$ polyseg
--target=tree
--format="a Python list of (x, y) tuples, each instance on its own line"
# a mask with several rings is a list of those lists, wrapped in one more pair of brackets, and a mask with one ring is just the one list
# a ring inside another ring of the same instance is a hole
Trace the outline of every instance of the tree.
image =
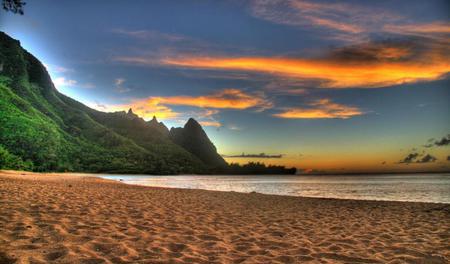
[(23, 15), (24, 13), (23, 8), (26, 4), (24, 1), (20, 0), (3, 0), (2, 5), (4, 10), (17, 14)]

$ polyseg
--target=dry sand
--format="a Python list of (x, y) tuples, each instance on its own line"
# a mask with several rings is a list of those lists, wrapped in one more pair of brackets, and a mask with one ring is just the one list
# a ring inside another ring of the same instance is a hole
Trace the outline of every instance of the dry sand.
[(0, 263), (450, 263), (450, 205), (417, 203), (361, 201), (305, 198), (197, 190), (169, 189), (134, 186), (81, 175), (0, 172)]

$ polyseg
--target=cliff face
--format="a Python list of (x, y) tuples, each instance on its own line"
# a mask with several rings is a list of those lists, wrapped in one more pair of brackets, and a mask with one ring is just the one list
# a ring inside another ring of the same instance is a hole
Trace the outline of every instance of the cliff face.
[(0, 31), (0, 168), (25, 169), (39, 171), (76, 171), (159, 174), (205, 173), (211, 164), (225, 164), (198, 123), (193, 120), (187, 123), (180, 136), (170, 135), (168, 129), (155, 119), (147, 122), (140, 118), (131, 111), (127, 112), (106, 113), (94, 110), (58, 92), (55, 88), (44, 66), (33, 56), (21, 47), (19, 42)]
[(172, 128), (169, 133), (169, 138), (175, 143), (181, 146), (188, 151), (196, 156), (201, 160), (207, 165), (211, 167), (225, 167), (227, 164), (223, 158), (218, 154), (216, 148), (210, 140), (198, 122), (191, 118), (188, 121), (183, 128)]

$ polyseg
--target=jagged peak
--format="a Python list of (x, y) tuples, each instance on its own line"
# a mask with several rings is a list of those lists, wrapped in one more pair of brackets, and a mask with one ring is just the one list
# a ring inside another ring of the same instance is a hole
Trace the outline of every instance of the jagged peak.
[(210, 140), (200, 124), (193, 118), (189, 118), (183, 128), (179, 127), (170, 129), (169, 137), (172, 141), (181, 146), (196, 156), (206, 164), (210, 166), (225, 166), (226, 164), (225, 160), (221, 156), (217, 154), (217, 150), (213, 143)]
[(189, 127), (200, 127), (201, 129), (201, 125), (193, 118), (189, 118), (189, 120), (187, 122), (184, 127), (186, 128)]
[(130, 108), (127, 113), (127, 115), (128, 117), (134, 119), (138, 119), (136, 118), (143, 119), (141, 118), (136, 114), (133, 112), (132, 108)]
[(149, 122), (149, 123), (160, 124), (160, 121), (159, 123), (155, 115), (153, 117)]
[(152, 116), (154, 117), (149, 121), (147, 121), (148, 124), (153, 127), (157, 129), (161, 132), (166, 135), (169, 133), (169, 129), (167, 128), (163, 122), (158, 122), (156, 116)]

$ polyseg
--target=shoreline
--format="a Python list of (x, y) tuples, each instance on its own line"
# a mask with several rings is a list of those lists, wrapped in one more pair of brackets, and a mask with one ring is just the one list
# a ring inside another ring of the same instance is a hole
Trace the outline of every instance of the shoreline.
[[(153, 188), (160, 188), (181, 189), (204, 190), (209, 191), (226, 192), (245, 193), (243, 194), (256, 193), (266, 195), (272, 195), (290, 197), (310, 198), (321, 199), (351, 200), (358, 201), (365, 201), (388, 202), (394, 202), (417, 203), (424, 203), (442, 205), (450, 205), (450, 202), (430, 201), (401, 200), (375, 199), (364, 199), (350, 198), (328, 197), (313, 196), (295, 195), (283, 194), (271, 193), (267, 193), (255, 191), (247, 192), (242, 191), (224, 190), (207, 189), (197, 188), (190, 188), (163, 186), (156, 186), (141, 184), (129, 183), (125, 180), (121, 181), (120, 178), (116, 179), (111, 179), (107, 177), (97, 176), (103, 179), (113, 180), (114, 181), (130, 185), (143, 186)], [(198, 177), (207, 176), (209, 177), (220, 176), (222, 175), (124, 175), (119, 176), (129, 177), (165, 177), (172, 178), (170, 177), (186, 176), (188, 177), (193, 176)], [(272, 176), (292, 177), (294, 175), (271, 175)], [(244, 177), (249, 175), (230, 175), (230, 177), (237, 176)], [(255, 176), (263, 178), (270, 175), (256, 175)], [(106, 175), (110, 175), (112, 174), (103, 174)], [(117, 176), (119, 175), (111, 175), (113, 176)], [(300, 174), (296, 176), (301, 176)], [(338, 175), (335, 176), (338, 177)]]
[[(291, 195), (277, 194), (273, 194), (257, 192), (247, 192), (229, 191), (215, 190), (192, 188), (166, 187), (142, 185), (130, 183), (127, 183), (123, 181), (108, 179), (98, 176), (103, 173), (76, 173), (66, 172), (62, 173), (58, 172), (45, 173), (37, 172), (17, 171), (11, 170), (0, 170), (0, 177), (2, 174), (11, 175), (32, 175), (36, 176), (43, 175), (47, 175), (67, 177), (75, 177), (96, 178), (101, 180), (108, 181), (115, 183), (128, 185), (149, 188), (167, 189), (184, 190), (194, 190), (214, 192), (232, 193), (247, 194), (257, 194), (271, 196), (288, 197), (312, 199), (336, 200), (343, 201), (358, 201), (381, 202), (408, 203), (417, 203), (435, 205), (450, 205), (450, 203), (440, 202), (430, 202), (408, 201), (386, 200), (362, 199), (339, 198), (329, 197), (321, 197), (301, 196)], [(122, 176), (175, 176), (193, 176), (191, 175), (133, 175), (125, 174)], [(295, 176), (293, 175), (282, 175), (285, 176)], [(192, 175), (195, 176), (203, 176), (201, 175)], [(115, 175), (113, 174), (105, 174), (108, 175)], [(217, 176), (215, 175), (207, 175), (210, 176)], [(322, 175), (325, 176), (331, 176), (329, 175)], [(248, 176), (247, 174), (242, 176)]]
[[(407, 201), (385, 200), (361, 199), (338, 198), (326, 197), (299, 196), (293, 195), (273, 194), (257, 192), (254, 191), (250, 192), (228, 191), (217, 190), (213, 190), (197, 188), (190, 188), (168, 187), (154, 186), (142, 185), (130, 183), (123, 182), (115, 180), (111, 180), (120, 184), (150, 188), (172, 189), (177, 190), (193, 190), (213, 192), (227, 193), (250, 194), (255, 194), (267, 196), (272, 196), (292, 198), (318, 199), (328, 200), (349, 201), (353, 201), (357, 202), (358, 201), (377, 202), (400, 203), (414, 203), (434, 205), (450, 205), (450, 203), (430, 202)], [(106, 180), (110, 180), (99, 177), (98, 178)]]
[(450, 205), (431, 203), (334, 199), (330, 198), (317, 198), (173, 188), (152, 187), (128, 184), (113, 180), (104, 179), (91, 174), (42, 174), (22, 172), (0, 171), (0, 260), (12, 263), (222, 263), (401, 263), (409, 262), (430, 263), (447, 263), (450, 259)]

